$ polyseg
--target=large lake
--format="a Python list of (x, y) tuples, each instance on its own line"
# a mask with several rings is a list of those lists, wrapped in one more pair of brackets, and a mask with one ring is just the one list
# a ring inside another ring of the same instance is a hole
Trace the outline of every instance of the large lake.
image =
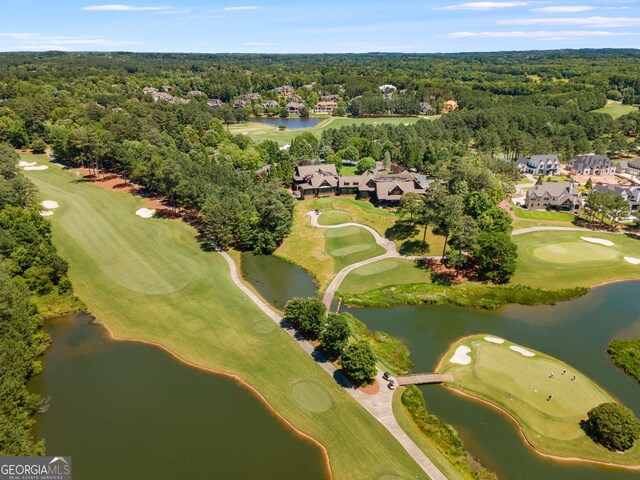
[(87, 314), (46, 321), (46, 329), (53, 339), (52, 346), (44, 358), (44, 373), (33, 378), (28, 388), (50, 398), (50, 411), (36, 416), (35, 434), (39, 438), (45, 437), (48, 455), (72, 455), (75, 480), (208, 479), (329, 479), (323, 455), (318, 447), (294, 432), (270, 411), (254, 394), (229, 377), (213, 374), (187, 366), (159, 348), (141, 343), (111, 340), (103, 326), (91, 322)]
[[(450, 344), (461, 337), (477, 333), (490, 333), (555, 356), (587, 374), (640, 416), (640, 385), (611, 364), (605, 349), (611, 339), (640, 337), (640, 282), (624, 282), (593, 289), (586, 297), (552, 306), (508, 306), (495, 311), (476, 310), (450, 306), (426, 306), (383, 309), (349, 309), (351, 313), (374, 330), (380, 330), (403, 339), (410, 348), (415, 372), (432, 371)], [(572, 463), (549, 460), (537, 454), (525, 444), (515, 423), (507, 416), (486, 405), (458, 395), (442, 386), (423, 386), (423, 390), (429, 410), (457, 429), (469, 450), (487, 466), (498, 473), (501, 479), (518, 480), (627, 480), (640, 478), (638, 472), (608, 468), (581, 463)], [(246, 254), (243, 258), (243, 274), (268, 301), (281, 308), (288, 296), (314, 296), (316, 288), (310, 276), (300, 269), (274, 257), (257, 257)]]
[(261, 123), (278, 127), (281, 125), (285, 125), (287, 129), (300, 129), (313, 127), (327, 119), (323, 118), (312, 117), (304, 119), (302, 118), (283, 118), (264, 117), (260, 118), (253, 118), (248, 121)]

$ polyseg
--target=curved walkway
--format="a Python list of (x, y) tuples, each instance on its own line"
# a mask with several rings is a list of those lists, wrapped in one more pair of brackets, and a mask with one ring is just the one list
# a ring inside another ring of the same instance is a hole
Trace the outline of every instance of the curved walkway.
[[(434, 480), (447, 480), (444, 475), (401, 428), (394, 417), (392, 407), (393, 391), (385, 388), (386, 382), (382, 377), (383, 372), (378, 369), (376, 379), (381, 386), (378, 393), (372, 395), (366, 394), (352, 385), (335, 367), (316, 351), (314, 346), (297, 334), (294, 330), (283, 327), (286, 331), (298, 344), (306, 352), (330, 375), (338, 380), (339, 384), (344, 386), (346, 391), (385, 427), (396, 439), (429, 477)], [(271, 319), (281, 326), (282, 317), (276, 312), (263, 300), (243, 283), (240, 277), (236, 263), (226, 252), (219, 252), (228, 263), (233, 283), (244, 293)], [(376, 260), (385, 256), (374, 257)]]
[(601, 230), (585, 228), (577, 227), (546, 226), (539, 226), (533, 227), (519, 229), (512, 231), (511, 235), (514, 236), (523, 234), (536, 232), (543, 231), (575, 231), (592, 232), (612, 234), (616, 234), (620, 235), (625, 233), (623, 232), (612, 232), (605, 230)]
[(319, 214), (311, 211), (307, 213), (311, 219), (311, 225), (315, 228), (323, 228), (332, 229), (353, 226), (361, 228), (366, 230), (373, 235), (375, 240), (378, 245), (385, 249), (385, 253), (347, 266), (338, 273), (331, 282), (325, 291), (322, 300), (327, 309), (330, 310), (336, 293), (340, 285), (349, 273), (358, 268), (387, 258), (401, 258), (410, 260), (414, 260), (420, 258), (440, 258), (438, 257), (414, 256), (405, 256), (398, 253), (395, 242), (380, 235), (376, 230), (369, 226), (353, 222), (344, 223), (335, 225), (322, 225), (318, 223)]

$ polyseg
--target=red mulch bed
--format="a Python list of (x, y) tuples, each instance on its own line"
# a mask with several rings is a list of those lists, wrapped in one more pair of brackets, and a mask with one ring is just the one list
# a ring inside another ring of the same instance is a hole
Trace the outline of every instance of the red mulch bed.
[(368, 395), (373, 395), (377, 394), (380, 390), (380, 385), (378, 381), (377, 380), (372, 384), (368, 385), (359, 387), (359, 390)]

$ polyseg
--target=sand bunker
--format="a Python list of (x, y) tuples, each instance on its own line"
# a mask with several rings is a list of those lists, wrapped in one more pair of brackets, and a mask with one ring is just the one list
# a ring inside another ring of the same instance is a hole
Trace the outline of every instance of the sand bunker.
[(450, 359), (450, 363), (460, 364), (463, 365), (467, 365), (471, 363), (472, 358), (468, 355), (471, 351), (470, 347), (464, 346), (458, 346), (452, 358)]
[(29, 167), (37, 165), (37, 162), (33, 162), (19, 161), (18, 166), (21, 167)]
[(39, 212), (40, 216), (45, 217), (46, 217), (50, 216), (54, 214), (54, 212), (46, 210), (45, 211), (41, 211)]
[(624, 260), (631, 264), (635, 265), (639, 265), (640, 263), (640, 259), (632, 257), (624, 257)]
[(510, 349), (519, 353), (527, 357), (531, 357), (535, 356), (535, 354), (519, 346), (518, 346), (513, 345), (509, 347)]
[(485, 335), (484, 340), (491, 343), (499, 344), (503, 344), (504, 342), (504, 340), (500, 338), (488, 336), (486, 336)]
[(50, 200), (45, 200), (41, 202), (41, 204), (42, 206), (47, 209), (55, 209), (59, 207), (59, 205), (57, 202)]
[(138, 209), (135, 213), (139, 216), (143, 218), (152, 218), (155, 212), (155, 210), (146, 208), (140, 208), (142, 209)]
[(49, 168), (47, 165), (39, 165), (37, 166), (27, 166), (23, 168), (23, 170), (28, 171), (36, 171), (45, 170)]
[(616, 245), (612, 242), (608, 240), (590, 237), (583, 237), (581, 236), (580, 238), (585, 241), (605, 246), (613, 246)]

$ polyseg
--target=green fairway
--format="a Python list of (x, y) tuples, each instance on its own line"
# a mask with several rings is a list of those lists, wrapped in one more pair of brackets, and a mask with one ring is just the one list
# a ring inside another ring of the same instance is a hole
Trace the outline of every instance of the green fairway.
[(564, 212), (539, 211), (535, 210), (530, 210), (514, 207), (512, 210), (515, 216), (522, 219), (566, 222), (571, 223), (575, 217), (573, 214)]
[(415, 262), (412, 260), (393, 258), (391, 259), (384, 259), (374, 263), (360, 267), (348, 274), (340, 286), (340, 293), (352, 294), (356, 294), (365, 292), (394, 285), (424, 283), (431, 283), (430, 271), (416, 267)]
[(295, 137), (306, 132), (310, 133), (319, 138), (323, 130), (330, 128), (340, 128), (347, 125), (372, 124), (388, 124), (395, 125), (416, 123), (421, 118), (417, 117), (390, 117), (368, 118), (350, 118), (330, 117), (313, 127), (307, 128), (279, 130), (277, 126), (256, 122), (249, 122), (230, 125), (229, 129), (232, 134), (246, 134), (256, 141), (270, 140), (275, 141), (282, 145), (290, 144)]
[[(447, 385), (497, 406), (516, 420), (530, 444), (542, 453), (569, 458), (577, 458), (628, 465), (640, 465), (640, 446), (636, 445), (625, 454), (612, 452), (590, 440), (580, 427), (580, 421), (587, 418), (587, 412), (596, 405), (614, 400), (604, 390), (583, 374), (561, 361), (534, 350), (517, 346), (505, 340), (483, 335), (474, 335), (454, 343), (442, 359), (439, 371), (454, 376)], [(504, 342), (500, 344), (490, 342), (486, 338)], [(465, 362), (470, 360), (467, 365), (452, 362), (452, 360)], [(512, 349), (521, 349), (522, 353)]]
[[(334, 478), (360, 479), (394, 475), (401, 478), (424, 478), (424, 473), (381, 424), (362, 408), (281, 329), (268, 327), (269, 318), (231, 282), (228, 266), (223, 257), (213, 252), (204, 252), (196, 242), (194, 230), (185, 223), (158, 219), (143, 219), (134, 214), (143, 204), (143, 200), (128, 194), (106, 190), (81, 181), (74, 173), (50, 164), (49, 170), (25, 172), (40, 189), (42, 199), (56, 200), (60, 205), (52, 217), (55, 242), (60, 252), (70, 263), (70, 275), (76, 291), (94, 314), (120, 338), (144, 340), (162, 345), (184, 360), (200, 366), (233, 374), (259, 391), (273, 408), (295, 427), (319, 441), (328, 451)], [(46, 155), (37, 159), (44, 164)]]
[(347, 266), (385, 253), (385, 249), (377, 244), (372, 234), (363, 228), (352, 226), (340, 227), (342, 228), (328, 229), (325, 232), (325, 250), (334, 259), (335, 265), (335, 272), (338, 272)]
[(595, 113), (604, 113), (609, 115), (613, 118), (616, 119), (622, 116), (633, 112), (638, 110), (638, 108), (634, 106), (628, 105), (624, 105), (620, 102), (608, 100), (606, 106), (599, 109), (592, 111)]
[[(513, 239), (518, 247), (518, 266), (511, 283), (551, 289), (598, 285), (609, 281), (640, 278), (640, 266), (629, 262), (624, 258), (640, 259), (640, 240), (621, 235), (590, 232), (568, 231), (541, 231), (514, 236)], [(581, 237), (599, 239), (612, 242), (612, 247), (584, 241)]]

